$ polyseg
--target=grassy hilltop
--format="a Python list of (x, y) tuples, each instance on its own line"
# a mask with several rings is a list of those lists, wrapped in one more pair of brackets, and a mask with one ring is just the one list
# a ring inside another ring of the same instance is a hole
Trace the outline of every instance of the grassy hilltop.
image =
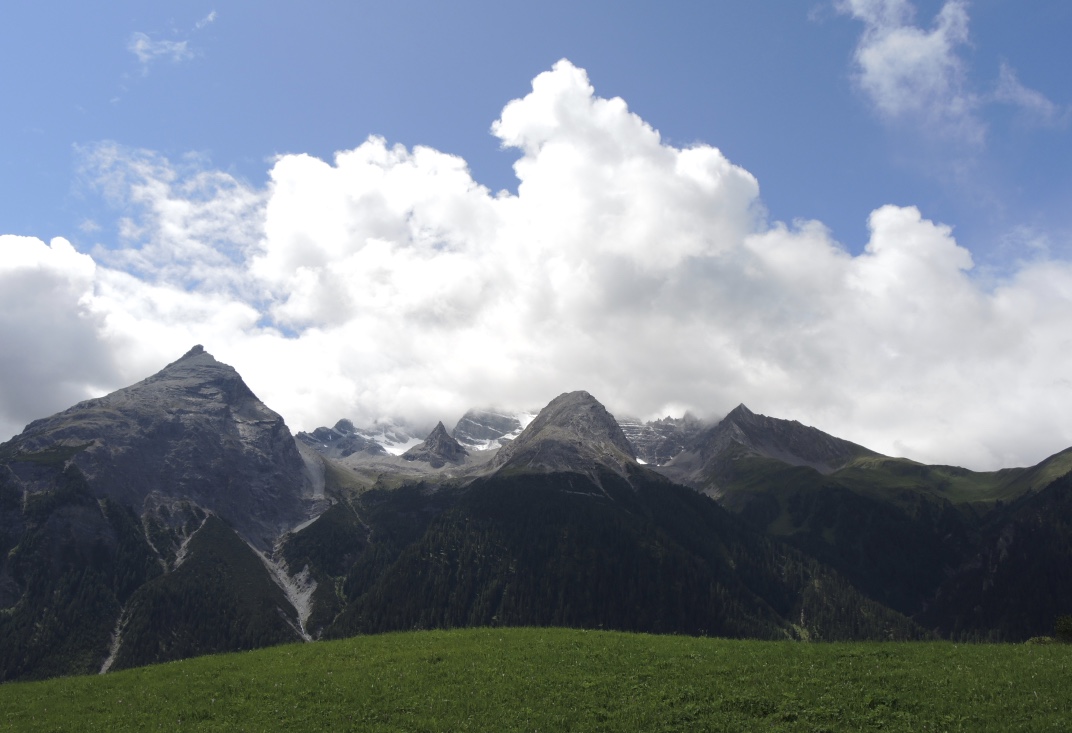
[(29, 731), (266, 730), (400, 731), (1066, 731), (1072, 728), (1072, 646), (957, 645), (950, 643), (852, 643), (816, 644), (747, 641), (573, 630), (524, 628), (396, 633), (198, 658), (93, 677), (79, 677), (0, 685), (0, 730)]

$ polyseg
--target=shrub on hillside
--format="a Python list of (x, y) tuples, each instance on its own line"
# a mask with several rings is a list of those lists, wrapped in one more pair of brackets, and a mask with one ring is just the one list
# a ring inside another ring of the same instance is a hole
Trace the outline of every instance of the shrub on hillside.
[(1072, 615), (1065, 615), (1057, 618), (1055, 625), (1055, 637), (1057, 641), (1064, 643), (1072, 643)]

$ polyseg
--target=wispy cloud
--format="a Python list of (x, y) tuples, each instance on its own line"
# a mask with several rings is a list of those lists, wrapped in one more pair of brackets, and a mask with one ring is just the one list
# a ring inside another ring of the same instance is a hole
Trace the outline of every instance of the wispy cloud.
[(993, 99), (997, 102), (1011, 105), (1019, 108), (1021, 121), (1030, 126), (1053, 128), (1066, 127), (1072, 117), (1072, 108), (1058, 106), (1039, 91), (1023, 86), (1016, 73), (1007, 63), (1002, 62)]
[(981, 100), (969, 87), (960, 50), (969, 43), (967, 3), (962, 0), (948, 0), (939, 11), (930, 29), (922, 28), (914, 23), (915, 7), (906, 0), (840, 0), (838, 9), (863, 22), (865, 29), (855, 50), (856, 81), (880, 115), (889, 120), (926, 126), (931, 132), (973, 144), (982, 143), (985, 137), (985, 126), (976, 113)]
[(193, 58), (195, 53), (189, 48), (189, 42), (185, 40), (175, 41), (151, 38), (148, 34), (141, 32), (134, 32), (128, 40), (127, 49), (136, 56), (142, 67), (143, 74), (147, 74), (149, 66), (157, 60), (169, 60), (174, 63), (178, 63)]
[(836, 9), (864, 23), (865, 28), (855, 49), (856, 82), (880, 115), (888, 121), (915, 125), (929, 135), (977, 146), (985, 141), (987, 129), (982, 113), (984, 107), (997, 103), (1018, 107), (1020, 122), (1033, 127), (1065, 127), (1072, 118), (1072, 108), (1057, 105), (1043, 94), (1022, 84), (1013, 68), (1006, 62), (1002, 62), (996, 83), (989, 90), (972, 87), (962, 50), (971, 45), (967, 0), (947, 0), (935, 18), (930, 29), (921, 28), (915, 21), (916, 9), (909, 0), (837, 0)]
[(216, 10), (213, 10), (195, 24), (195, 30), (199, 30), (214, 22), (217, 18), (217, 14)]
[[(157, 61), (169, 61), (173, 63), (180, 63), (194, 58), (197, 54), (196, 50), (191, 46), (189, 39), (175, 39), (171, 40), (156, 38), (144, 32), (136, 31), (128, 38), (127, 49), (137, 57), (143, 76), (148, 74), (150, 66)], [(215, 21), (217, 17), (217, 11), (213, 10), (195, 23), (193, 30), (200, 31)]]

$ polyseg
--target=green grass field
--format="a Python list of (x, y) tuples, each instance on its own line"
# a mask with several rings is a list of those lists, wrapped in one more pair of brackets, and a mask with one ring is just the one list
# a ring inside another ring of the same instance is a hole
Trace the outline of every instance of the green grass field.
[(1072, 645), (955, 645), (951, 643), (865, 643), (819, 644), (741, 641), (554, 629), (480, 629), (390, 634), (200, 658), (106, 675), (0, 685), (0, 730), (35, 731), (313, 731), (1061, 731), (1072, 731)]

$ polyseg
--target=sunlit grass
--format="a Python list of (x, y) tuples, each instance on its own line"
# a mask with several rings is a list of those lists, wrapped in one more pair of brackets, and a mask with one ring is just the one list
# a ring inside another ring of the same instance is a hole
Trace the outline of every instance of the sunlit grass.
[(949, 643), (864, 643), (816, 644), (742, 641), (553, 629), (480, 629), (380, 635), (202, 658), (105, 675), (0, 686), (0, 731), (132, 730), (591, 731), (929, 731), (1066, 731), (1072, 728), (1072, 645), (956, 645)]

